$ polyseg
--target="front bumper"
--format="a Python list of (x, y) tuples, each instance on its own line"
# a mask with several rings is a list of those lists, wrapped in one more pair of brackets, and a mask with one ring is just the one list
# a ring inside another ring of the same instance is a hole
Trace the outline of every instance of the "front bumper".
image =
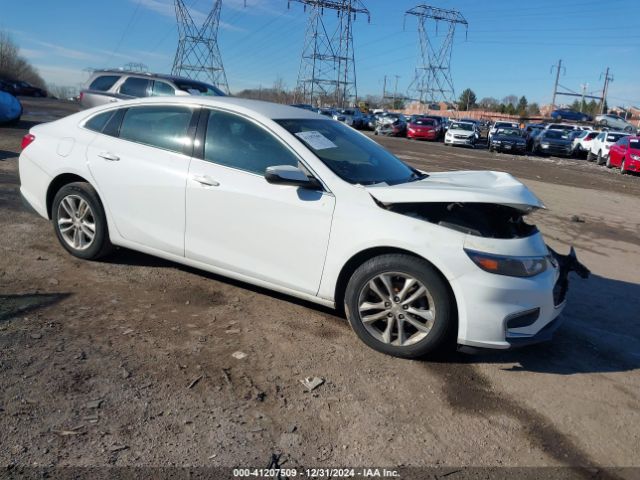
[(492, 146), (493, 149), (499, 152), (510, 153), (524, 153), (526, 150), (526, 144), (497, 144), (493, 143)]
[(474, 146), (475, 144), (475, 137), (469, 138), (459, 138), (448, 136), (450, 137), (445, 137), (445, 139), (444, 143), (452, 145), (459, 145)]
[(551, 155), (562, 156), (570, 156), (572, 151), (571, 146), (562, 146), (554, 145), (550, 144), (547, 148), (540, 147), (540, 151), (547, 154)]
[(422, 139), (433, 140), (437, 139), (438, 135), (436, 131), (430, 131), (408, 130), (407, 133), (407, 137), (417, 139)]
[(509, 349), (550, 340), (563, 321), (560, 315), (565, 306), (568, 287), (568, 275), (572, 270), (585, 279), (589, 274), (588, 269), (578, 262), (573, 248), (568, 255), (560, 255), (549, 248), (550, 253), (555, 257), (557, 265), (534, 277), (525, 278), (509, 277), (492, 274), (480, 270), (466, 274), (451, 282), (458, 301), (459, 315), (468, 319), (459, 326), (458, 343), (463, 351), (480, 348), (485, 349)]

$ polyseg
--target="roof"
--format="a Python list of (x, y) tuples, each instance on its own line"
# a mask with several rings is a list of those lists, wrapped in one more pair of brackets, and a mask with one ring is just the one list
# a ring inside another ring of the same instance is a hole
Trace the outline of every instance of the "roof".
[(111, 73), (121, 75), (129, 75), (145, 77), (151, 77), (168, 80), (169, 81), (186, 81), (190, 82), (210, 85), (209, 83), (199, 80), (192, 79), (187, 77), (183, 77), (175, 75), (158, 73), (148, 72), (143, 72), (127, 70), (115, 69), (99, 69), (94, 71), (93, 71), (92, 75), (99, 74)]
[(178, 103), (193, 104), (230, 109), (240, 113), (253, 114), (257, 114), (266, 118), (274, 120), (279, 119), (305, 119), (328, 120), (326, 117), (311, 111), (286, 105), (256, 100), (225, 96), (203, 96), (191, 95), (187, 96), (163, 96), (142, 98), (116, 103), (109, 106), (131, 104), (165, 104), (169, 103), (174, 104)]

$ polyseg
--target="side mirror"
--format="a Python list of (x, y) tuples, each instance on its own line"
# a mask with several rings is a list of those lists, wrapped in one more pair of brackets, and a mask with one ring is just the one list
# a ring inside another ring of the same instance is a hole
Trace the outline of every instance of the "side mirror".
[(322, 184), (314, 177), (309, 177), (300, 169), (296, 167), (288, 165), (281, 165), (279, 166), (272, 166), (267, 168), (265, 174), (265, 178), (268, 183), (279, 185), (287, 185), (316, 190), (322, 190), (323, 188)]

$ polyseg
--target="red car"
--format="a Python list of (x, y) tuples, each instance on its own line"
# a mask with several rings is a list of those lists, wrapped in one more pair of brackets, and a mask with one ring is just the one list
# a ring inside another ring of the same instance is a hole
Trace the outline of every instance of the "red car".
[(640, 172), (640, 136), (626, 136), (619, 139), (615, 144), (610, 147), (609, 153), (606, 164), (607, 168), (619, 167), (622, 174), (630, 172)]
[(417, 139), (438, 140), (441, 133), (441, 128), (439, 124), (435, 119), (427, 118), (417, 118), (409, 123), (407, 130), (407, 137), (411, 139)]

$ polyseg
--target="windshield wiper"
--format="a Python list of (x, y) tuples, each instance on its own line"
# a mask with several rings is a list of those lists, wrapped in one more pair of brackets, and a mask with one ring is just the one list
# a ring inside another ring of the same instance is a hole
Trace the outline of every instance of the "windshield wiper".
[(417, 171), (413, 171), (409, 180), (407, 181), (410, 182), (422, 180), (428, 177), (429, 176), (428, 174)]

